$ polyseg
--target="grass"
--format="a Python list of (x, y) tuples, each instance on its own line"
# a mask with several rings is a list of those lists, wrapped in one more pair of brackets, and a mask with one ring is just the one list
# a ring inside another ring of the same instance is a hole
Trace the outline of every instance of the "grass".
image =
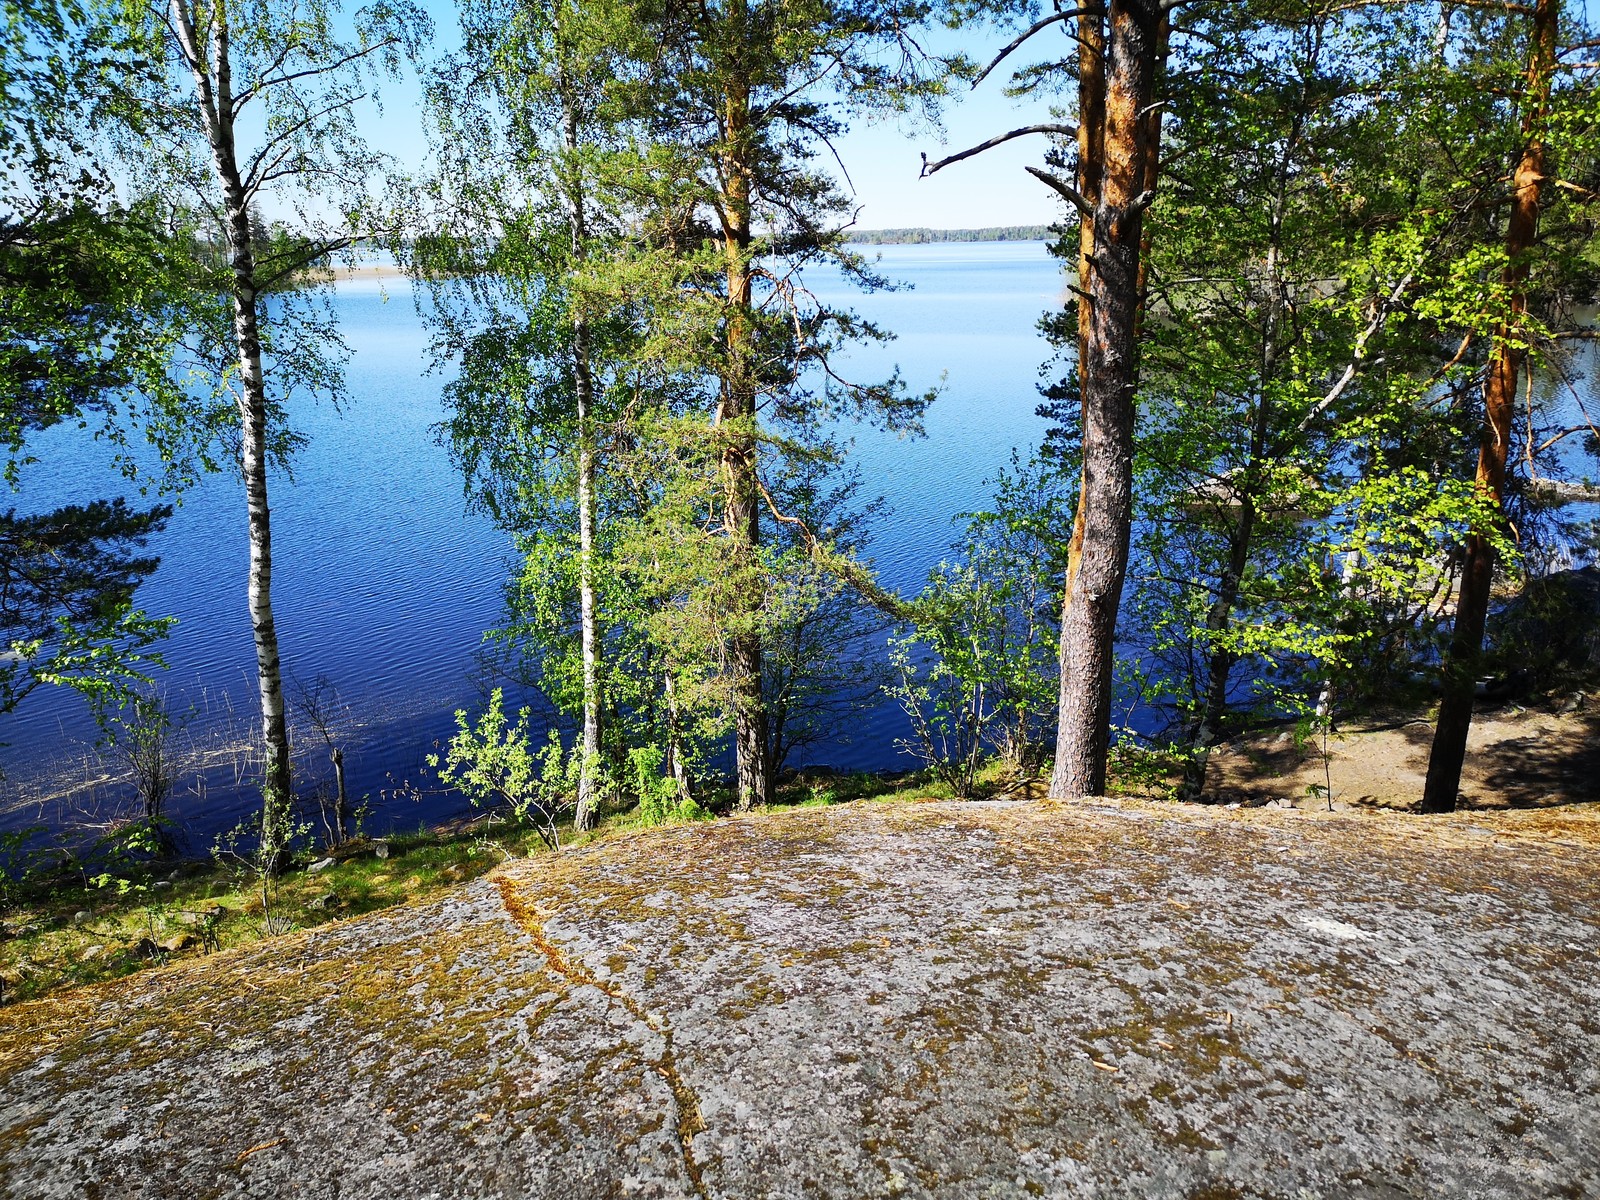
[(264, 937), (430, 897), (485, 873), (507, 858), (545, 852), (532, 831), (484, 822), (469, 829), (358, 840), (328, 853), (334, 864), (312, 872), (313, 858), (303, 857), (278, 879), (266, 882), (243, 865), (224, 862), (149, 863), (128, 870), (108, 887), (95, 887), (88, 872), (55, 875), (14, 886), (0, 922), (0, 1003), (31, 999), (65, 988), (113, 979), (179, 957), (252, 943)]
[[(93, 867), (56, 868), (50, 874), (0, 886), (0, 1004), (38, 998), (59, 990), (106, 981), (179, 958), (212, 952), (400, 904), (424, 901), (483, 874), (509, 859), (548, 853), (532, 830), (487, 815), (463, 824), (376, 839), (360, 838), (333, 850), (305, 851), (277, 880), (265, 881), (243, 863), (224, 860), (144, 863), (125, 870), (107, 887), (93, 886)], [(923, 771), (887, 775), (802, 770), (779, 786), (774, 809), (822, 807), (851, 802), (899, 802), (953, 799), (950, 789)], [(637, 808), (606, 814), (597, 830), (580, 835), (568, 825), (560, 830), (563, 846), (586, 844), (646, 825)], [(1039, 791), (995, 761), (979, 772), (978, 797), (1028, 796)], [(732, 795), (713, 793), (707, 800), (714, 811), (731, 809)]]

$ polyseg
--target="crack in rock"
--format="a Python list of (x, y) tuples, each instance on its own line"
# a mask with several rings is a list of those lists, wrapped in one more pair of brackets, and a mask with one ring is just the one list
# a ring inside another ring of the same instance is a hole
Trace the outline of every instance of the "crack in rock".
[(532, 940), (554, 973), (573, 985), (592, 987), (620, 1006), (634, 1019), (662, 1039), (663, 1053), (650, 1064), (668, 1085), (675, 1107), (675, 1130), (686, 1175), (700, 1200), (712, 1200), (692, 1145), (694, 1136), (707, 1128), (695, 1093), (677, 1068), (673, 1031), (666, 1019), (651, 1012), (616, 982), (598, 975), (582, 963), (568, 956), (546, 933), (542, 916), (519, 896), (511, 880), (502, 877), (495, 879), (505, 911)]

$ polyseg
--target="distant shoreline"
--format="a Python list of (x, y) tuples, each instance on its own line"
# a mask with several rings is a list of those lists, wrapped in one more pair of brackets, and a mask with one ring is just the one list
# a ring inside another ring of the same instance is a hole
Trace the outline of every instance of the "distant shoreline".
[[(846, 236), (847, 244), (862, 246), (967, 243), (1031, 242), (1053, 240), (1052, 227), (1043, 225), (1025, 225), (959, 229), (938, 229), (918, 227), (849, 231)], [(392, 263), (341, 265), (329, 268), (326, 277), (335, 282), (366, 280), (398, 279), (407, 275), (404, 269)]]
[(1053, 240), (1052, 227), (1047, 225), (1012, 225), (964, 229), (942, 229), (915, 227), (849, 231), (846, 236), (847, 243), (861, 245), (1009, 242)]

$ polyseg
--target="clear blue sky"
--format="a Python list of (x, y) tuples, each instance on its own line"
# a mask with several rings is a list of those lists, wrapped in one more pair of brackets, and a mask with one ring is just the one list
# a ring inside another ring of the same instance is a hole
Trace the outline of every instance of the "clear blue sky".
[[(1021, 138), (919, 180), (920, 152), (935, 159), (1016, 127), (1050, 119), (1045, 100), (1010, 100), (1002, 94), (1008, 71), (1001, 70), (975, 90), (953, 98), (945, 107), (942, 131), (908, 123), (858, 123), (835, 146), (862, 210), (857, 225), (863, 229), (917, 226), (955, 228), (1048, 223), (1058, 218), (1063, 203), (1042, 184), (1024, 172), (1024, 165), (1041, 165), (1047, 141), (1041, 135)], [(412, 167), (420, 164), (423, 151), (415, 81), (388, 88), (384, 117), (363, 114), (370, 141)], [(1008, 38), (989, 29), (965, 29), (958, 32), (938, 31), (925, 42), (936, 54), (962, 49), (972, 58), (985, 63)], [(458, 41), (454, 5), (445, 0), (423, 0), (437, 22), (437, 45), (450, 47)], [(1027, 62), (1060, 38), (1064, 49), (1071, 44), (1054, 29), (1043, 35), (1039, 46), (1018, 53), (1017, 63)], [(1572, 14), (1594, 22), (1600, 0), (1582, 0), (1571, 5)], [(838, 172), (824, 151), (823, 165)]]
[[(1002, 95), (1003, 71), (974, 91), (954, 98), (945, 107), (942, 130), (913, 122), (859, 122), (835, 145), (862, 210), (856, 226), (866, 229), (917, 226), (952, 228), (1049, 223), (1058, 217), (1060, 202), (1046, 187), (1023, 172), (1024, 164), (1041, 164), (1048, 140), (1038, 135), (1018, 140), (919, 180), (922, 150), (933, 160), (1020, 125), (1050, 119), (1044, 102), (1013, 102)], [(407, 168), (421, 165), (424, 149), (415, 79), (384, 87), (384, 114), (364, 110), (360, 118), (371, 144), (394, 155)], [(983, 61), (1006, 40), (988, 30), (933, 34), (927, 44), (937, 53), (960, 49)], [(436, 46), (449, 47), (458, 43), (454, 6), (441, 0), (425, 0), (437, 24)], [(838, 168), (824, 150), (822, 164), (838, 175)]]

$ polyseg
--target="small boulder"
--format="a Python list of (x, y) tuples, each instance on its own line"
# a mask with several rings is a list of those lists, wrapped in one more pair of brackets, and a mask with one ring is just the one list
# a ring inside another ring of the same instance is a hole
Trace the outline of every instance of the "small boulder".
[(72, 917), (73, 924), (78, 925), (85, 924), (93, 918), (93, 914), (88, 910), (78, 910)]
[(321, 859), (311, 864), (307, 869), (308, 874), (320, 873), (329, 869), (336, 865), (337, 860), (330, 856)]
[(200, 939), (192, 932), (184, 931), (162, 940), (158, 944), (159, 948), (165, 953), (177, 953), (198, 944)]
[(373, 848), (375, 856), (380, 859), (388, 859), (390, 856), (390, 845), (388, 841), (384, 840), (378, 840), (373, 843)]

